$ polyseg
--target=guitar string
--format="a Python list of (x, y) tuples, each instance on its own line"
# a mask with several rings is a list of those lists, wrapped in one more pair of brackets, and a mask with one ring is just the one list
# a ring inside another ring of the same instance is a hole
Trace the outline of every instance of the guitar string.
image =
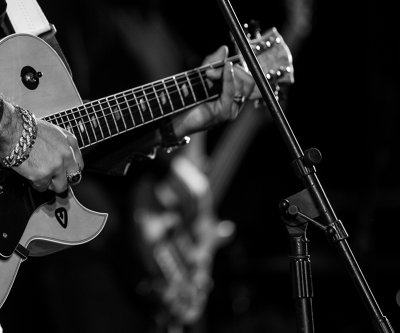
[[(112, 122), (110, 127), (110, 131), (106, 130), (104, 131), (109, 132), (104, 134), (98, 126), (94, 128), (91, 126), (87, 127), (88, 129), (83, 132), (80, 130), (79, 126), (74, 125), (69, 127), (74, 130), (74, 132), (79, 142), (79, 137), (82, 143), (80, 146), (83, 148), (90, 146), (96, 143), (120, 134), (127, 132), (132, 129), (137, 128), (143, 125), (153, 122), (162, 118), (162, 116), (157, 117), (159, 118), (149, 120), (138, 124), (131, 124), (133, 125), (120, 130), (115, 124), (116, 123)], [(194, 103), (189, 106), (184, 106), (167, 115), (171, 115), (179, 112), (187, 108), (194, 106)], [(175, 101), (178, 100), (180, 101), (180, 99), (175, 99)], [(216, 95), (209, 97), (212, 98)]]
[[(109, 102), (106, 100), (100, 102), (100, 100), (96, 101), (100, 109), (96, 110), (94, 104), (84, 109), (75, 111), (71, 113), (65, 113), (55, 118), (51, 115), (44, 118), (45, 120), (49, 120), (51, 122), (55, 122), (59, 126), (64, 125), (68, 125), (73, 128), (79, 127), (79, 123), (85, 125), (92, 122), (92, 120), (86, 121), (81, 121), (76, 125), (72, 125), (71, 122), (77, 122), (76, 118), (72, 119), (68, 119), (68, 115), (69, 116), (79, 113), (79, 118), (94, 116), (96, 121), (109, 117), (115, 118), (114, 114), (122, 113), (127, 110), (135, 113), (135, 115), (139, 113), (143, 113), (141, 105), (142, 103), (136, 103), (135, 98), (126, 99), (124, 98), (122, 103), (118, 103), (114, 105), (109, 105)], [(163, 106), (167, 107), (172, 108), (170, 104), (174, 105), (178, 104), (187, 107), (182, 102), (179, 96), (175, 100), (172, 96), (171, 103), (169, 103), (169, 99), (167, 99)], [(159, 97), (155, 97), (153, 98), (148, 98), (143, 100), (143, 104), (147, 104), (145, 110), (151, 110), (152, 108), (150, 104), (155, 101), (158, 103), (161, 98)], [(192, 88), (197, 88), (204, 83), (200, 80), (197, 82), (191, 81)], [(176, 94), (183, 89), (176, 89), (174, 90), (168, 90), (169, 96)], [(169, 115), (174, 113), (170, 112), (164, 115), (163, 108), (157, 105), (157, 109), (160, 109), (161, 113), (162, 113), (160, 117)], [(87, 108), (91, 108), (94, 110), (91, 112), (87, 112), (82, 116), (80, 112), (84, 112)], [(157, 90), (151, 92), (155, 94), (159, 92), (165, 92), (166, 89)], [(191, 103), (188, 107), (192, 105), (197, 104), (193, 96), (197, 94), (190, 93), (195, 103)], [(118, 107), (122, 104), (126, 104), (128, 107)], [(121, 117), (125, 117), (130, 114), (126, 112), (126, 114)], [(182, 96), (184, 100), (188, 95)], [(130, 106), (130, 104), (133, 100), (134, 104)], [(179, 103), (173, 103), (175, 101), (179, 101)], [(105, 114), (104, 111), (110, 111)], [(113, 111), (113, 109), (117, 109), (117, 111)], [(61, 122), (57, 122), (60, 118)], [(173, 86), (167, 86), (168, 88)], [(188, 93), (190, 90), (188, 87)], [(134, 96), (133, 93), (130, 94)], [(62, 118), (67, 118), (66, 120)], [(207, 98), (203, 99), (206, 100)]]
[[(94, 134), (92, 134), (87, 130), (83, 132), (79, 130), (78, 126), (73, 126), (76, 132), (73, 132), (77, 138), (79, 143), (79, 137), (81, 140), (80, 148), (85, 148), (115, 136), (129, 131), (144, 125), (149, 124), (162, 118), (164, 116), (159, 116), (158, 118), (150, 119), (152, 120), (145, 121), (139, 124), (134, 124), (130, 127), (127, 127), (123, 129), (119, 130), (118, 127), (113, 124), (110, 127), (110, 131), (104, 134), (99, 127), (94, 128), (90, 131)], [(194, 106), (196, 104), (192, 104), (189, 106), (185, 106), (170, 113), (167, 115), (171, 115), (179, 112), (187, 108)], [(78, 132), (78, 134), (75, 133)]]
[[(121, 117), (127, 116), (128, 114), (122, 115), (124, 111), (128, 110), (131, 115), (144, 112), (140, 109), (148, 109), (152, 115), (152, 111), (151, 102), (157, 101), (157, 107), (161, 112), (160, 117), (169, 115), (175, 112), (171, 112), (164, 114), (163, 106), (168, 106), (168, 101), (170, 99), (172, 94), (180, 93), (183, 89), (168, 89), (172, 87), (176, 88), (177, 82), (162, 89), (155, 89), (154, 85), (141, 88), (142, 94), (147, 89), (152, 89), (150, 93), (156, 96), (153, 98), (149, 98), (144, 94), (139, 97), (139, 101), (144, 101), (139, 103), (135, 100), (137, 97), (132, 90), (113, 95), (114, 99), (122, 98), (124, 102), (116, 102), (115, 106), (109, 103), (108, 97), (87, 103), (67, 111), (62, 111), (56, 115), (50, 115), (44, 118), (45, 120), (54, 121), (60, 126), (62, 125), (66, 125), (72, 128), (76, 128), (82, 125), (94, 122), (92, 120), (86, 121), (81, 121), (76, 125), (72, 125), (71, 122), (77, 122), (77, 118), (68, 119), (68, 116), (73, 116), (78, 113), (80, 118), (86, 117), (95, 116), (95, 120), (102, 120), (107, 117), (112, 117), (115, 121), (119, 121), (121, 119), (115, 119), (115, 114), (121, 113)], [(195, 93), (194, 91), (190, 94), (190, 86), (196, 89), (200, 85), (209, 92), (205, 86), (205, 79), (197, 79), (195, 80), (189, 80), (189, 87), (186, 87), (188, 93), (182, 97), (186, 99), (189, 94), (193, 97), (195, 103), (191, 103), (189, 106), (183, 105), (184, 108), (196, 104)], [(94, 111), (87, 112), (82, 116), (81, 112), (88, 111), (88, 107)], [(165, 97), (165, 102), (162, 102), (163, 105), (159, 104), (162, 97)], [(171, 104), (183, 104), (179, 97), (176, 99), (180, 102)], [(95, 107), (96, 102), (101, 109), (96, 110)], [(166, 95), (162, 96), (163, 92), (170, 96), (167, 101)], [(126, 104), (128, 107), (120, 107), (121, 104)], [(133, 96), (133, 98), (125, 98), (129, 95)], [(146, 104), (145, 108), (141, 107), (142, 104)], [(133, 101), (133, 105), (129, 104)], [(203, 100), (206, 101), (207, 97)], [(161, 98), (159, 93), (161, 93)], [(67, 118), (66, 120), (62, 118)]]
[[(162, 109), (160, 109), (162, 114), (155, 117), (152, 114), (152, 119), (145, 121), (143, 120), (139, 125), (132, 120), (133, 124), (128, 128), (124, 121), (124, 128), (121, 130), (117, 124), (122, 118), (128, 115), (126, 112), (125, 116), (121, 112), (129, 110), (129, 115), (133, 116), (128, 104), (127, 103), (128, 108), (119, 108), (121, 114), (121, 118), (117, 120), (112, 113), (112, 108), (113, 107), (108, 106), (102, 110), (95, 111), (94, 113), (101, 113), (104, 115), (98, 116), (96, 115), (99, 125), (97, 126), (93, 126), (93, 121), (81, 121), (76, 125), (72, 125), (71, 120), (57, 125), (64, 125), (69, 122), (67, 129), (73, 130), (76, 137), (82, 141), (81, 148), (85, 148), (104, 140), (133, 129), (160, 119), (165, 116)], [(172, 112), (170, 112), (166, 115), (171, 115), (193, 106), (201, 104), (218, 96), (215, 94), (197, 102), (191, 103), (188, 105), (183, 105), (180, 96), (170, 99), (172, 105), (177, 105), (176, 101), (178, 101), (182, 107), (176, 109)], [(109, 133), (104, 135), (101, 126), (103, 126), (105, 132), (107, 129), (100, 123), (100, 119), (104, 119), (108, 128)], [(112, 117), (113, 121), (110, 122), (105, 118)], [(109, 110), (111, 113), (105, 114), (104, 110)], [(201, 82), (204, 87), (204, 83), (200, 79), (197, 83)], [(134, 105), (139, 109), (138, 103)], [(90, 126), (85, 125), (90, 122)], [(82, 129), (81, 131), (83, 125), (87, 126)], [(89, 143), (85, 143), (86, 140)]]
[[(88, 113), (87, 110), (78, 110), (71, 113), (66, 113), (58, 117), (53, 118), (50, 116), (44, 119), (63, 127), (78, 131), (84, 142), (83, 133), (86, 132), (86, 136), (90, 135), (92, 130), (94, 137), (104, 137), (101, 128), (103, 126), (100, 122), (106, 122), (106, 125), (109, 126), (109, 134), (123, 132), (131, 128), (137, 127), (139, 117), (140, 125), (159, 119), (164, 116), (171, 115), (180, 110), (187, 108), (196, 104), (193, 94), (192, 95), (194, 102), (189, 105), (185, 105), (185, 101), (181, 100), (186, 99), (188, 95), (180, 97), (181, 95), (175, 97), (170, 95), (164, 104), (165, 108), (161, 108), (158, 104), (156, 109), (161, 111), (160, 115), (154, 117), (153, 108), (150, 103), (156, 101), (160, 104), (160, 98), (156, 97), (141, 101), (147, 106), (144, 110), (149, 110), (151, 117), (148, 121), (144, 121), (144, 115), (139, 103), (136, 102), (134, 98), (123, 98), (123, 104), (127, 105), (122, 108), (120, 102), (112, 106), (105, 100), (97, 102), (100, 109), (96, 110), (93, 103), (91, 106), (93, 111)], [(69, 117), (74, 116), (77, 112), (81, 118), (87, 117), (90, 120), (85, 120), (69, 119)], [(172, 91), (170, 89), (167, 93), (177, 95), (179, 90), (176, 89)], [(192, 88), (196, 89), (196, 85), (203, 84), (199, 79), (199, 83), (192, 83)], [(164, 113), (166, 108), (171, 108), (173, 112)], [(123, 125), (119, 126), (115, 124), (122, 119)], [(119, 120), (115, 115), (120, 113)], [(132, 122), (132, 125), (127, 125), (126, 122)], [(134, 100), (134, 105), (129, 104)], [(166, 92), (163, 88), (160, 92)], [(181, 106), (177, 109), (175, 105)], [(120, 98), (124, 97), (121, 93)], [(126, 128), (120, 129), (121, 126)], [(112, 118), (107, 120), (107, 117)], [(80, 129), (85, 126), (83, 130)], [(81, 112), (84, 113), (83, 117)]]
[[(91, 145), (93, 140), (98, 141), (97, 136), (106, 139), (103, 134), (100, 121), (105, 121), (107, 126), (104, 131), (108, 129), (109, 135), (106, 133), (107, 138), (117, 135), (144, 124), (160, 119), (165, 116), (173, 114), (185, 109), (210, 100), (208, 96), (208, 91), (205, 83), (208, 79), (205, 72), (210, 69), (215, 69), (224, 66), (227, 61), (235, 62), (241, 59), (239, 54), (229, 58), (224, 61), (220, 61), (209, 64), (151, 83), (90, 102), (71, 109), (67, 110), (45, 117), (44, 120), (54, 121), (56, 125), (63, 126), (78, 133), (83, 145), (87, 146)], [(199, 83), (205, 88), (207, 98), (197, 102), (194, 90)], [(168, 107), (168, 103), (173, 111), (165, 114), (160, 102), (165, 92), (169, 100), (163, 100), (163, 105)], [(157, 109), (161, 110), (161, 115), (154, 117), (151, 102), (156, 101)], [(183, 101), (189, 94), (190, 89), (194, 102), (187, 105)], [(89, 121), (78, 121), (75, 117), (71, 120), (67, 118), (74, 115), (78, 113), (80, 118), (88, 117)], [(125, 122), (125, 116), (131, 117), (133, 124), (128, 128)], [(151, 116), (151, 120), (145, 121), (143, 112), (149, 110)], [(133, 117), (139, 112), (142, 123), (137, 124)], [(151, 94), (155, 94), (155, 98), (147, 98), (146, 93), (146, 89), (151, 89)], [(186, 94), (182, 95), (181, 92), (185, 84), (189, 83)], [(120, 129), (117, 124), (122, 118), (125, 129)], [(185, 83), (181, 85), (181, 89), (178, 88), (178, 79), (184, 79)], [(137, 98), (134, 91), (144, 93), (139, 97), (140, 103), (137, 102)], [(182, 107), (176, 109), (174, 106), (177, 100)], [(179, 93), (179, 97), (175, 99), (169, 95)], [(196, 82), (190, 79), (190, 75), (196, 75)], [(171, 85), (164, 84), (166, 80), (173, 80)], [(108, 100), (114, 98), (115, 105), (111, 105)], [(156, 84), (164, 86), (158, 90), (155, 87)], [(121, 103), (116, 100), (121, 97), (125, 102)], [(133, 98), (128, 100), (126, 97), (129, 93)], [(97, 103), (100, 110), (95, 110), (95, 103)], [(116, 119), (114, 115), (120, 113), (120, 118)], [(126, 104), (127, 107), (120, 108), (120, 104)], [(93, 112), (88, 112), (87, 107), (92, 108)], [(140, 107), (143, 103), (145, 106), (142, 111)], [(135, 101), (133, 106), (129, 105), (134, 99)], [(107, 116), (113, 120), (109, 123)], [(71, 121), (75, 121), (76, 125), (72, 125)], [(85, 145), (85, 139), (90, 143)], [(94, 120), (98, 123), (96, 127)], [(104, 103), (107, 107), (102, 107)], [(63, 121), (63, 117), (68, 119)], [(90, 120), (91, 115), (94, 119)], [(171, 86), (175, 88), (170, 90)], [(92, 136), (90, 132), (94, 135), (94, 139)], [(85, 110), (86, 114), (82, 115)], [(161, 91), (161, 95), (157, 94)], [(90, 127), (86, 125), (90, 123)]]
[[(69, 115), (72, 115), (80, 112), (80, 110), (73, 111), (71, 110), (77, 109), (80, 107), (85, 107), (101, 100), (106, 100), (110, 98), (114, 98), (118, 95), (124, 95), (128, 93), (133, 93), (136, 91), (140, 91), (149, 88), (153, 87), (157, 83), (161, 84), (166, 81), (171, 79), (175, 81), (176, 78), (181, 78), (194, 74), (200, 74), (204, 75), (207, 70), (212, 69), (217, 69), (225, 65), (226, 61), (236, 62), (240, 60), (239, 54), (229, 58), (224, 61), (220, 61), (209, 64), (204, 65), (200, 67), (184, 72), (150, 83), (144, 85), (133, 89), (129, 89), (125, 91), (108, 96), (95, 101), (93, 101), (83, 104), (78, 107), (69, 109), (70, 110), (64, 110), (47, 116), (43, 119), (45, 119), (52, 116), (56, 118), (60, 118), (66, 115), (60, 115), (69, 111), (72, 111)], [(175, 83), (166, 88), (173, 86), (175, 87)], [(172, 92), (177, 92), (177, 90)]]
[[(203, 65), (194, 69), (174, 75), (166, 78), (137, 88), (132, 89), (102, 98), (104, 100), (114, 97), (118, 95), (123, 95), (129, 92), (134, 93), (134, 90), (145, 89), (145, 87), (150, 87), (157, 83), (165, 81), (171, 79), (175, 80), (175, 77), (180, 77), (194, 73), (198, 73), (199, 74), (206, 71), (210, 69), (216, 69), (224, 66), (226, 62), (230, 62), (235, 63), (239, 62), (242, 58), (240, 54), (236, 54), (224, 60), (216, 61), (212, 63)], [(80, 113), (79, 107), (85, 107), (85, 105), (92, 104), (101, 100), (100, 98), (99, 100), (93, 101), (83, 104), (78, 107), (69, 110), (65, 110), (47, 116), (43, 119), (53, 116), (55, 120), (64, 116), (59, 114), (61, 113), (71, 111), (70, 114), (68, 115), (72, 115), (76, 113)], [(253, 45), (253, 47), (256, 51), (256, 53), (260, 54), (266, 51), (261, 47), (258, 47), (262, 44), (258, 43), (257, 45)], [(275, 48), (273, 43), (272, 46), (268, 46), (268, 50)], [(77, 111), (72, 111), (74, 109)]]
[[(165, 81), (172, 79), (174, 88), (177, 84), (176, 78), (180, 79), (184, 77), (188, 78), (191, 75), (197, 75), (201, 76), (200, 80), (202, 81), (204, 73), (210, 69), (216, 69), (224, 66), (226, 62), (237, 62), (241, 59), (239, 55), (235, 55), (225, 60), (218, 61), (213, 63), (204, 65), (200, 67), (184, 72), (168, 77), (164, 79), (135, 88), (93, 101), (81, 105), (77, 107), (50, 115), (44, 118), (46, 120), (53, 116), (52, 120), (57, 121), (61, 119), (60, 125), (68, 124), (69, 120), (65, 121), (61, 118), (63, 117), (74, 116), (77, 112), (81, 118), (82, 117), (81, 112), (87, 110), (88, 107), (92, 107), (94, 111), (91, 114), (87, 112), (85, 116), (95, 115), (97, 117), (98, 112), (108, 111), (109, 107), (104, 108), (98, 111), (94, 110), (94, 103), (98, 103), (101, 107), (102, 103), (109, 104), (107, 99), (118, 98), (119, 95), (127, 101), (124, 102), (130, 102), (133, 100), (126, 100), (126, 94), (131, 94), (135, 97), (135, 92), (144, 91), (147, 89), (155, 89), (155, 94), (159, 92), (164, 92), (164, 88), (158, 91), (154, 88), (154, 84), (165, 84)], [(150, 107), (150, 102), (158, 99), (157, 96), (152, 99), (146, 99)], [(133, 112), (141, 112), (137, 102), (135, 103), (139, 110), (137, 111), (133, 110)], [(172, 94), (180, 91), (179, 88), (176, 90), (172, 90)], [(107, 115), (100, 115), (101, 119), (106, 117)], [(166, 86), (168, 95), (168, 89), (172, 86)], [(189, 80), (189, 88), (192, 81)], [(129, 106), (123, 110), (129, 109)], [(108, 115), (113, 116), (114, 115), (109, 113)], [(82, 123), (83, 125), (90, 122)], [(141, 98), (146, 97), (145, 94)], [(72, 125), (76, 127), (80, 125)]]

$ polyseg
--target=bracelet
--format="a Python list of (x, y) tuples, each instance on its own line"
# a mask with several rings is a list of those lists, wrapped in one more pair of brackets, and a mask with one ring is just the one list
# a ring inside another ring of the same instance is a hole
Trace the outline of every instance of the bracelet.
[(14, 148), (9, 155), (4, 158), (2, 162), (3, 166), (10, 168), (13, 167), (17, 167), (23, 163), (29, 156), (37, 136), (37, 123), (36, 119), (33, 114), (29, 111), (22, 108), (18, 106), (14, 106), (14, 110), (19, 114), (23, 121), (23, 128), (22, 133), (19, 139)]
[(177, 149), (178, 148), (190, 142), (190, 137), (186, 136), (182, 139), (178, 139), (175, 133), (172, 122), (170, 118), (166, 118), (160, 127), (160, 132), (162, 141), (161, 146), (164, 150), (167, 153), (171, 153)]

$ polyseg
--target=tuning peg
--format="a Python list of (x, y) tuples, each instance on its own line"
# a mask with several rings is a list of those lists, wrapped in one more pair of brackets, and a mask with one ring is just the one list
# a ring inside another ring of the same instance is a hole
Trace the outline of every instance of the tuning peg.
[(251, 22), (243, 24), (246, 35), (249, 39), (255, 39), (261, 36), (261, 30), (259, 21), (255, 20), (251, 20), (249, 21)]

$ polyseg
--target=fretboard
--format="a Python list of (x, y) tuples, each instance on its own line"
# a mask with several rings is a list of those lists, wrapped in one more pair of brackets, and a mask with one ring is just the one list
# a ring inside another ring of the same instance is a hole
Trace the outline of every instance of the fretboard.
[(208, 69), (223, 66), (223, 61), (210, 65), (197, 68), (151, 83), (83, 104), (79, 106), (53, 114), (43, 119), (68, 130), (76, 136), (80, 149), (85, 148), (138, 127), (185, 110), (218, 97), (221, 91), (221, 86), (218, 81), (211, 83), (205, 74)]

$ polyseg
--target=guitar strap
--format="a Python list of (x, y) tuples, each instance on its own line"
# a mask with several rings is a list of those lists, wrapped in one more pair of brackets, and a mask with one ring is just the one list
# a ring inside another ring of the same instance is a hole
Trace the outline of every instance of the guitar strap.
[(71, 74), (70, 68), (55, 36), (56, 34), (56, 29), (54, 25), (50, 24), (36, 0), (6, 0), (7, 6), (6, 13), (13, 32), (18, 33), (27, 33), (38, 36), (48, 43), (58, 54), (63, 61), (69, 72)]

